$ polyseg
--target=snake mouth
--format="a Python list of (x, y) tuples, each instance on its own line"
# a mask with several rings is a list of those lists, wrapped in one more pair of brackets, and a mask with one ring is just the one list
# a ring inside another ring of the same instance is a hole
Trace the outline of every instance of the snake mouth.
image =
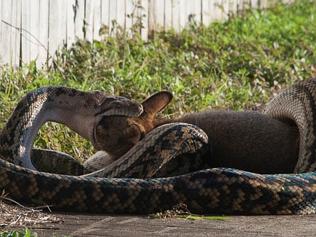
[(136, 117), (140, 116), (143, 112), (144, 110), (142, 104), (137, 103), (139, 102), (132, 101), (124, 97), (116, 96), (115, 97), (111, 97), (104, 99), (104, 100), (99, 106), (100, 111), (99, 111), (94, 115), (97, 116), (125, 116)]
[(104, 109), (96, 113), (95, 116), (117, 116), (136, 117), (140, 116), (143, 112), (143, 108), (142, 105), (133, 105), (129, 108), (125, 108), (122, 106), (121, 106), (118, 104), (117, 106)]

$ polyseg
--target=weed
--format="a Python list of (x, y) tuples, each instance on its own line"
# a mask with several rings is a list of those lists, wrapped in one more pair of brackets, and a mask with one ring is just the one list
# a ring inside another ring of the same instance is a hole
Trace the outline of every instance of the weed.
[(24, 231), (8, 231), (0, 233), (0, 237), (37, 237), (37, 234), (26, 228)]

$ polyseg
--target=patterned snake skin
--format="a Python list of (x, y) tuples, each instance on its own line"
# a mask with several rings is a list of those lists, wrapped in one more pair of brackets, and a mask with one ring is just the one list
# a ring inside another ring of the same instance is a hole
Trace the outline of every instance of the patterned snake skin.
[[(190, 211), (197, 213), (246, 214), (307, 214), (316, 213), (316, 174), (312, 172), (296, 174), (261, 175), (228, 168), (219, 168), (207, 169), (207, 161), (200, 160), (203, 153), (209, 150), (207, 137), (202, 130), (195, 126), (187, 124), (178, 123), (164, 125), (148, 133), (143, 140), (131, 149), (128, 153), (100, 172), (109, 178), (94, 177), (96, 173), (79, 176), (52, 174), (33, 170), (9, 163), (13, 160), (12, 153), (4, 153), (0, 162), (0, 187), (15, 200), (35, 205), (48, 204), (55, 210), (115, 213), (150, 213), (163, 210), (170, 209), (178, 204), (185, 203)], [(293, 119), (298, 125), (300, 132), (300, 158), (295, 172), (314, 171), (315, 161), (315, 146), (314, 125), (316, 90), (316, 80), (309, 80), (297, 84), (282, 93), (267, 106), (266, 113), (279, 119), (289, 120)], [(177, 174), (175, 167), (180, 162), (188, 170), (182, 175)], [(157, 178), (168, 174), (168, 171), (177, 176)], [(40, 157), (42, 151), (37, 151), (35, 157)], [(28, 106), (37, 102), (35, 98)], [(8, 120), (8, 124), (15, 121)]]

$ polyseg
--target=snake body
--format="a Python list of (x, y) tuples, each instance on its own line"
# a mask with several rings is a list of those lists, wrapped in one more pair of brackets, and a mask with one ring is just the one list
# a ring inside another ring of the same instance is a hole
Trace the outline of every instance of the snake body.
[(285, 121), (290, 121), (295, 123), (299, 130), (300, 137), (299, 140), (299, 156), (298, 161), (294, 169), (294, 172), (311, 172), (316, 170), (316, 99), (316, 79), (311, 79), (296, 84), (290, 88), (284, 91), (271, 101), (266, 107), (264, 112), (273, 118)]
[[(153, 130), (142, 140), (126, 154), (112, 164), (101, 171), (108, 178), (96, 177), (92, 174), (77, 176), (54, 174), (33, 170), (11, 163), (14, 159), (13, 153), (2, 153), (0, 161), (0, 189), (4, 189), (13, 199), (21, 202), (41, 205), (46, 204), (57, 210), (115, 213), (150, 213), (171, 208), (178, 204), (186, 204), (190, 211), (198, 213), (247, 214), (307, 214), (316, 213), (316, 174), (313, 167), (315, 155), (314, 145), (315, 141), (314, 130), (309, 126), (314, 126), (315, 107), (316, 79), (298, 83), (275, 98), (267, 107), (266, 113), (273, 117), (285, 119), (281, 114), (286, 114), (287, 118), (297, 123), (300, 131), (300, 160), (296, 169), (297, 172), (310, 171), (306, 173), (288, 174), (262, 175), (229, 168), (217, 168), (207, 169), (207, 161), (199, 161), (207, 150), (208, 138), (202, 130), (193, 125), (180, 123), (163, 125)], [(198, 163), (197, 171), (192, 171), (190, 165), (187, 173), (170, 177), (154, 178), (143, 177), (156, 177), (158, 173), (163, 174), (173, 160), (179, 158), (189, 164)], [(36, 98), (25, 107), (31, 108), (30, 104), (38, 102)], [(18, 128), (16, 137), (21, 138), (19, 131), (24, 129)], [(35, 121), (37, 113), (35, 117), (27, 118)], [(284, 105), (291, 105), (286, 108), (284, 113)], [(9, 119), (8, 124), (13, 123)], [(312, 163), (306, 165), (307, 161)], [(16, 116), (21, 117), (21, 113)], [(131, 178), (136, 176), (141, 178)]]

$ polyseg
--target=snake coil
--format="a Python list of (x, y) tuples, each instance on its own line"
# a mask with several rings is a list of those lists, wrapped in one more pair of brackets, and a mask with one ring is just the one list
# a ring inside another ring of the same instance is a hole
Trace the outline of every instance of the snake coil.
[[(136, 174), (154, 175), (169, 164), (171, 159), (183, 156), (189, 160), (195, 158), (191, 155), (204, 153), (207, 138), (201, 129), (195, 126), (187, 124), (168, 124), (155, 129), (146, 136), (137, 146), (146, 146), (146, 153), (137, 154), (137, 148), (133, 147), (129, 153), (130, 157), (124, 156), (113, 164), (114, 170), (109, 169), (104, 171), (106, 175), (112, 176), (112, 178), (101, 178), (90, 176), (78, 176), (54, 174), (27, 169), (9, 162), (13, 160), (10, 153), (2, 153), (0, 161), (0, 187), (12, 198), (18, 201), (35, 205), (49, 205), (56, 210), (113, 213), (150, 213), (172, 208), (180, 203), (185, 203), (190, 211), (197, 213), (246, 214), (307, 214), (316, 213), (316, 184), (315, 161), (315, 106), (316, 80), (312, 79), (297, 84), (277, 96), (267, 107), (265, 113), (275, 118), (293, 120), (299, 128), (300, 134), (300, 157), (295, 171), (308, 173), (288, 174), (262, 175), (229, 168), (221, 168), (205, 169), (171, 177), (157, 178), (130, 178)], [(32, 110), (32, 105), (39, 102), (35, 98), (27, 106)], [(122, 175), (129, 178), (113, 178)], [(35, 120), (34, 116), (29, 120)], [(9, 119), (8, 123), (14, 122)]]

